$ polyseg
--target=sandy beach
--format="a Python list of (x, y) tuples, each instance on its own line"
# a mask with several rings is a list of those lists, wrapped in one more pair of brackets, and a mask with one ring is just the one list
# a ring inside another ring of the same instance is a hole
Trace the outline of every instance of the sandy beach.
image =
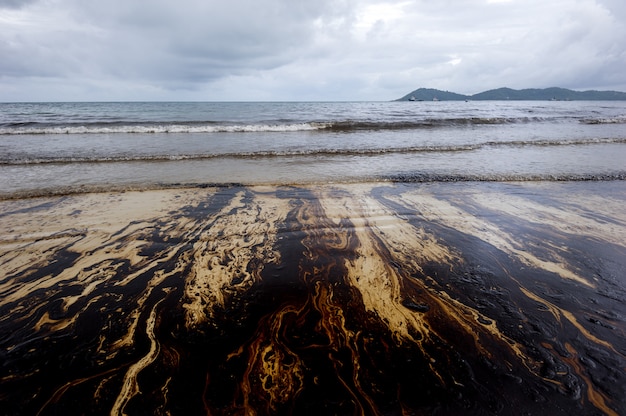
[(334, 414), (395, 415), (426, 414), (626, 414), (626, 181), (602, 182), (369, 183), (298, 186), (240, 186), (88, 194), (0, 201), (0, 401), (3, 414)]

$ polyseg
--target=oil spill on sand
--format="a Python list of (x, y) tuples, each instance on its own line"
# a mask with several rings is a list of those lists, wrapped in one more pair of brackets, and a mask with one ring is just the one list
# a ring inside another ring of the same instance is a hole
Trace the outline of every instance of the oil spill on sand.
[(526, 412), (536, 414), (626, 414), (626, 285), (626, 182), (591, 183), (457, 184), (358, 184), (299, 187), (241, 187), (77, 196), (0, 202), (0, 362), (0, 401), (6, 414), (76, 414), (88, 409), (91, 414), (477, 414)]

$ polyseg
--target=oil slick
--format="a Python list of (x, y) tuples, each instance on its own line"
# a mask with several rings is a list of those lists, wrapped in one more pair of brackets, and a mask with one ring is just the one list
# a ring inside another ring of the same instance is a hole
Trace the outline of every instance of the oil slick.
[(0, 401), (7, 414), (73, 414), (85, 409), (94, 414), (425, 414), (478, 414), (521, 411), (554, 414), (626, 414), (626, 284), (626, 185), (619, 181), (595, 183), (344, 184), (301, 187), (237, 187), (80, 195), (46, 199), (0, 201), (0, 329)]

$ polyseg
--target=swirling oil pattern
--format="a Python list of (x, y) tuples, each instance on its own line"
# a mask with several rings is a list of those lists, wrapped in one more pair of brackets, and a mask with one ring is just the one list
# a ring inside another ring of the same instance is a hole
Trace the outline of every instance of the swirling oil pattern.
[(1, 414), (228, 415), (334, 414), (338, 415), (511, 414), (626, 415), (626, 182), (607, 182), (451, 183), (401, 184), (377, 183), (295, 186), (241, 186), (80, 195), (0, 201), (0, 410)]

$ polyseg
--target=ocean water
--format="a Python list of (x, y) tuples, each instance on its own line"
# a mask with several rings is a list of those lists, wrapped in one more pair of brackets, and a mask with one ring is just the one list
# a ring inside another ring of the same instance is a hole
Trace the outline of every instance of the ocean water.
[(228, 103), (140, 103), (0, 103), (0, 197), (6, 198), (96, 191), (236, 184), (302, 184), (370, 181), (374, 180), (415, 182), (442, 181), (623, 180), (626, 176), (626, 102), (556, 101), (472, 101), (466, 102)]

